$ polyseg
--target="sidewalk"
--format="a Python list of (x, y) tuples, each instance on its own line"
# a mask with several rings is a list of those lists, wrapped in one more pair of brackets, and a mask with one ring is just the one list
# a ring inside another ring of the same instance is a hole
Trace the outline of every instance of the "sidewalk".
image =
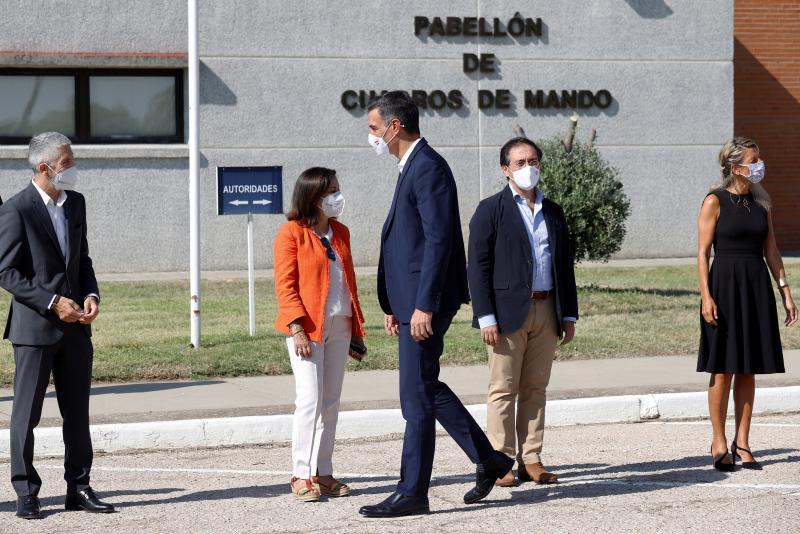
[[(92, 387), (91, 411), (93, 424), (125, 423), (289, 414), (293, 413), (294, 387), (293, 377), (289, 375), (214, 379), (191, 381), (123, 383), (98, 383)], [(704, 391), (707, 386), (707, 374), (695, 372), (696, 356), (652, 357), (555, 362), (548, 394), (549, 400)], [(363, 371), (346, 373), (341, 405), (343, 411), (399, 408), (397, 371)], [(487, 366), (443, 367), (441, 377), (468, 406), (485, 404), (488, 379)], [(800, 385), (800, 350), (785, 351), (788, 373), (758, 376), (757, 383), (758, 388)], [(40, 427), (61, 426), (55, 394), (51, 385), (45, 401)], [(13, 396), (11, 388), (0, 389), (0, 428), (8, 428)]]

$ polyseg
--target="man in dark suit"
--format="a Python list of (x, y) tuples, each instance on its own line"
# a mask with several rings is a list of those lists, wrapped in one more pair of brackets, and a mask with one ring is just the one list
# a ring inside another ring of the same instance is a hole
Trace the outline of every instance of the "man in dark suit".
[[(518, 479), (546, 483), (555, 483), (558, 476), (547, 471), (540, 458), (544, 428), (546, 391), (559, 337), (564, 345), (572, 340), (578, 315), (578, 305), (571, 242), (565, 217), (561, 207), (545, 197), (538, 187), (541, 149), (527, 138), (519, 137), (507, 142), (500, 150), (500, 168), (509, 185), (480, 203), (470, 223), (468, 275), (474, 314), (473, 326), (480, 328), (482, 339), (488, 347), (490, 375), (487, 409), (487, 428), (492, 446), (505, 453), (518, 458)], [(513, 473), (509, 473), (496, 483), (503, 486), (517, 485)]]
[(29, 162), (34, 172), (33, 180), (27, 187), (0, 207), (0, 286), (13, 295), (4, 336), (13, 343), (15, 364), (14, 393), (10, 430), (11, 480), (17, 495), (17, 516), (27, 519), (41, 518), (38, 494), (42, 482), (33, 464), (34, 438), (33, 430), (38, 424), (47, 387), (52, 373), (63, 424), (65, 451), (66, 509), (94, 512), (113, 512), (113, 507), (98, 500), (88, 483), (93, 455), (89, 426), (89, 400), (93, 354), (90, 325), (99, 314), (99, 293), (86, 238), (86, 211), (84, 197), (73, 190), (77, 181), (77, 173), (69, 139), (56, 131), (33, 136), (29, 146)]
[(361, 507), (360, 513), (368, 517), (388, 517), (429, 512), (428, 496), (434, 453), (436, 420), (440, 423), (477, 467), (476, 486), (463, 497), (466, 504), (476, 502), (490, 493), (496, 479), (506, 474), (513, 466), (513, 459), (494, 451), (484, 433), (449, 387), (438, 379), (444, 336), (458, 308), (469, 300), (463, 239), (461, 231), (456, 184), (448, 164), (419, 134), (419, 110), (406, 92), (395, 91), (384, 94), (369, 105), (368, 120), (370, 143), (378, 154), (390, 153), (399, 160), (399, 175), (390, 210), (382, 230), (378, 280), (379, 301), (385, 314), (385, 330), (389, 336), (399, 336), (399, 370), (401, 409), (406, 422), (401, 465), (401, 478), (395, 493), (377, 505)]

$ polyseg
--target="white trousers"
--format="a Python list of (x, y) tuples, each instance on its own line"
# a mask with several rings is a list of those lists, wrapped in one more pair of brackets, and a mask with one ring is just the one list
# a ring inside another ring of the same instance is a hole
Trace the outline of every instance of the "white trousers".
[(327, 476), (333, 474), (332, 458), (342, 387), (352, 333), (350, 317), (336, 316), (327, 317), (322, 343), (311, 343), (311, 358), (302, 358), (296, 355), (293, 338), (286, 339), (295, 381), (296, 393), (292, 443), (293, 476), (307, 480), (312, 476)]

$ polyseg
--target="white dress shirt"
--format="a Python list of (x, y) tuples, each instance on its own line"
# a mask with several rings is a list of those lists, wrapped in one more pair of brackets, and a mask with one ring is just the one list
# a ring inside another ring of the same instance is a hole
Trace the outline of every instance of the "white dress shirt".
[(66, 191), (60, 191), (59, 195), (55, 203), (50, 196), (33, 181), (33, 184), (39, 193), (45, 205), (48, 212), (57, 237), (62, 256), (66, 259), (68, 255), (69, 245), (68, 240), (66, 220), (63, 206), (67, 199)]
[[(352, 317), (352, 302), (346, 282), (341, 258), (337, 252), (331, 247), (336, 255), (336, 261), (329, 260), (329, 290), (325, 307), (325, 317), (332, 317), (337, 316)], [(330, 225), (328, 231), (324, 237), (331, 243), (333, 235), (333, 229)]]
[[(57, 237), (58, 243), (66, 263), (69, 251), (69, 243), (68, 239), (67, 223), (65, 215), (64, 205), (68, 198), (66, 192), (62, 190), (55, 202), (34, 180), (32, 183), (37, 190), (41, 197), (49, 214), (52, 225)], [(54, 295), (47, 309), (51, 309), (55, 300), (58, 295)], [(93, 293), (86, 296), (92, 296), (99, 301), (99, 296)]]
[(398, 168), (400, 173), (402, 173), (404, 167), (409, 157), (420, 140), (422, 138), (419, 138), (413, 142), (406, 151), (398, 163)]
[[(514, 199), (523, 220), (532, 253), (533, 269), (531, 287), (534, 292), (550, 291), (554, 289), (552, 256), (546, 223), (542, 210), (543, 192), (537, 188), (532, 211), (528, 204), (526, 198), (516, 192), (509, 184)], [(478, 318), (480, 329), (497, 324), (495, 314), (490, 314)], [(563, 317), (562, 321), (576, 321), (575, 317)]]

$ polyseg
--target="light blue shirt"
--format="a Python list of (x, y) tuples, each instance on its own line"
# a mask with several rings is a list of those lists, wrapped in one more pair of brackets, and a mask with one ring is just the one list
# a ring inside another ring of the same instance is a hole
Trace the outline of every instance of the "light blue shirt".
[(552, 258), (547, 228), (542, 209), (543, 192), (536, 188), (536, 192), (533, 210), (527, 205), (527, 199), (512, 190), (513, 196), (523, 220), (532, 252), (533, 267), (532, 282), (531, 287), (534, 292), (553, 290)]
[[(552, 256), (546, 222), (542, 210), (542, 202), (545, 196), (540, 189), (536, 189), (533, 210), (528, 206), (526, 198), (518, 194), (509, 184), (515, 202), (518, 208), (524, 224), (532, 253), (533, 269), (531, 285), (533, 292), (549, 291), (554, 289)], [(480, 329), (497, 324), (495, 314), (490, 314), (478, 318)], [(563, 317), (563, 321), (576, 321), (575, 317)]]

